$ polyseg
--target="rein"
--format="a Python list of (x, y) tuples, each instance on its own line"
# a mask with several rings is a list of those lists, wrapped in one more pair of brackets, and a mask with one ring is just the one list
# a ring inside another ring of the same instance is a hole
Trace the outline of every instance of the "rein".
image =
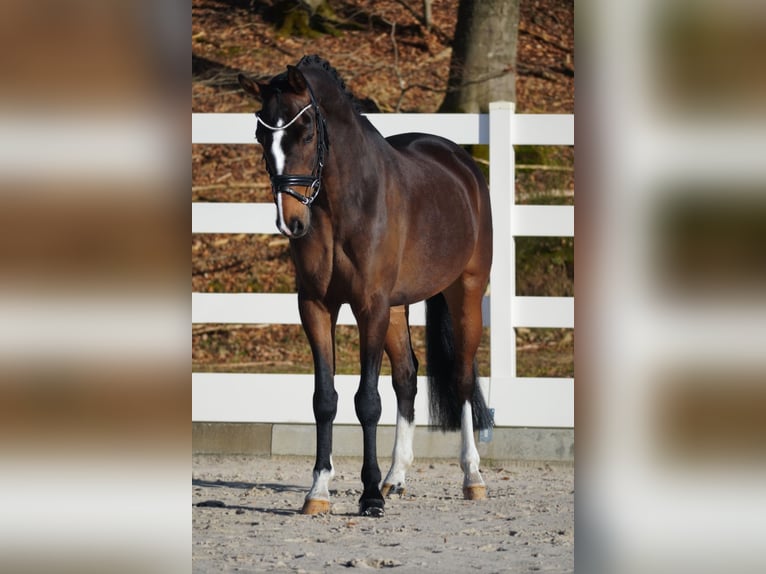
[[(286, 124), (282, 126), (273, 126), (265, 122), (256, 114), (256, 122), (273, 132), (284, 130), (294, 123), (303, 113), (312, 108), (315, 112), (317, 141), (315, 156), (315, 164), (310, 175), (273, 174), (266, 159), (264, 150), (264, 159), (272, 184), (272, 191), (275, 197), (280, 193), (289, 195), (304, 205), (311, 206), (318, 195), (321, 188), (321, 181), (325, 155), (327, 151), (327, 131), (325, 119), (321, 113), (311, 88), (307, 85), (310, 97), (310, 103), (305, 106)], [(304, 195), (293, 190), (291, 186), (302, 186), (309, 189), (309, 195)]]

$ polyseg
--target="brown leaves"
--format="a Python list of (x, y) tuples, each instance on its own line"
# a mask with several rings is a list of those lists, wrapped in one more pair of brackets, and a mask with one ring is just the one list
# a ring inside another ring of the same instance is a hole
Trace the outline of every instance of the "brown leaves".
[[(287, 64), (293, 64), (304, 54), (319, 53), (336, 67), (358, 98), (370, 97), (383, 111), (394, 111), (399, 103), (402, 112), (436, 112), (443, 98), (449, 71), (450, 41), (455, 29), (458, 0), (433, 3), (433, 29), (427, 32), (414, 12), (395, 0), (357, 1), (334, 7), (338, 20), (349, 22), (341, 36), (324, 35), (318, 38), (281, 37), (261, 7), (253, 9), (215, 0), (194, 0), (193, 5), (192, 50), (196, 62), (205, 64), (192, 79), (192, 103), (194, 112), (252, 111), (254, 106), (236, 86), (236, 73), (241, 70), (263, 79), (283, 70)], [(574, 3), (570, 0), (522, 0), (518, 43), (517, 110), (525, 112), (572, 113), (574, 100), (573, 63), (574, 41)], [(391, 36), (395, 32), (397, 59)]]

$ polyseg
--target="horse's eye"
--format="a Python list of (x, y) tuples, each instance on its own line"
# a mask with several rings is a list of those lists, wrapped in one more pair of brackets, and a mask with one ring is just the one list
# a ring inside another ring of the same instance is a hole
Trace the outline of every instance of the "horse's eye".
[(304, 143), (309, 143), (313, 140), (315, 131), (314, 128), (314, 124), (310, 116), (305, 123), (305, 128), (308, 134), (303, 138)]

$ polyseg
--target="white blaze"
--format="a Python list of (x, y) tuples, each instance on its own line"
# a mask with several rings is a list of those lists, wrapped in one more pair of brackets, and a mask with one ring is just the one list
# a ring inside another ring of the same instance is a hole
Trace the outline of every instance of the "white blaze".
[(286, 224), (284, 219), (283, 208), (282, 202), (283, 202), (283, 193), (277, 193), (276, 198), (278, 218), (278, 227), (282, 233), (288, 236), (292, 236), (292, 233)]
[[(281, 141), (284, 135), (285, 131), (284, 129), (278, 129), (273, 132), (273, 139), (271, 149), (274, 161), (274, 164), (276, 175), (280, 175), (283, 173), (285, 162), (285, 155), (283, 150)], [(284, 121), (280, 118), (277, 122), (276, 126), (280, 128), (284, 125)]]
[[(273, 137), (271, 149), (273, 158), (276, 175), (282, 175), (285, 163), (285, 155), (282, 146), (282, 141), (285, 131), (284, 129), (277, 129), (273, 133)], [(284, 196), (279, 192), (276, 197), (278, 221), (278, 227), (282, 233), (288, 236), (292, 235), (285, 221), (282, 202)], [(284, 125), (284, 120), (278, 119), (276, 126), (280, 128)]]

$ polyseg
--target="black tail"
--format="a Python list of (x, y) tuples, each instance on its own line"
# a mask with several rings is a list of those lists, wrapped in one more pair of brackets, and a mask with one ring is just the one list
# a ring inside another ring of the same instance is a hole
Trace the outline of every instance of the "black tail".
[[(426, 300), (426, 337), (427, 375), (429, 379), (430, 423), (444, 431), (460, 430), (461, 426), (462, 405), (458, 397), (455, 376), (455, 359), (453, 325), (445, 297), (440, 293)], [(476, 366), (474, 362), (473, 377), (475, 382), (472, 404), (474, 430), (488, 429), (493, 425), (492, 416), (486, 404), (478, 384)]]

